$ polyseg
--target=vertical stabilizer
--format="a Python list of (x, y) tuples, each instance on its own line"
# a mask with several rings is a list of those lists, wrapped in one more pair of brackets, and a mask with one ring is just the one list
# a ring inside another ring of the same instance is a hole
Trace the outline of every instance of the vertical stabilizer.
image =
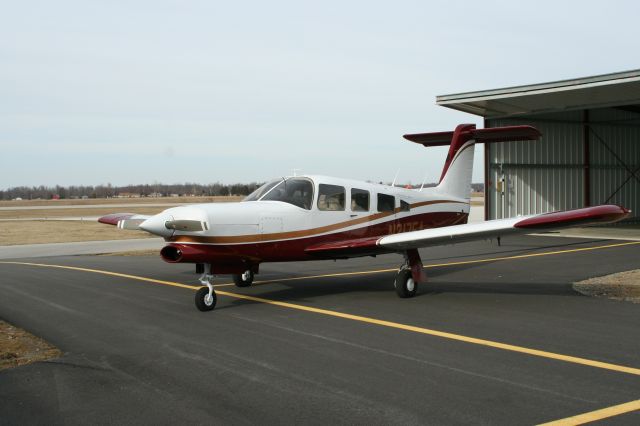
[(475, 141), (472, 137), (472, 131), (476, 129), (474, 124), (462, 124), (457, 126), (452, 136), (451, 143), (443, 169), (437, 191), (457, 198), (470, 199), (470, 189), (473, 169), (473, 165), (475, 146)]
[(539, 131), (533, 127), (524, 125), (482, 129), (476, 129), (474, 124), (461, 124), (452, 132), (439, 132), (412, 134), (405, 134), (404, 138), (413, 142), (419, 143), (426, 147), (439, 146), (450, 146), (437, 190), (438, 192), (457, 198), (470, 199), (470, 189), (473, 169), (474, 149), (474, 143), (488, 143), (518, 141), (531, 141), (539, 139), (541, 135)]

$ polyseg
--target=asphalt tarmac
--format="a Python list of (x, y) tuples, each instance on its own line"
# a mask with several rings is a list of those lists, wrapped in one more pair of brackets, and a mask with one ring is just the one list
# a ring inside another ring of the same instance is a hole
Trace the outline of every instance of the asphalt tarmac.
[[(585, 414), (589, 420), (604, 418), (601, 424), (640, 425), (640, 305), (583, 296), (571, 290), (571, 281), (640, 267), (640, 242), (526, 236), (503, 239), (502, 244), (478, 242), (420, 250), (430, 279), (414, 299), (399, 299), (393, 290), (394, 271), (402, 259), (394, 255), (360, 259), (262, 265), (256, 281), (271, 281), (240, 289), (230, 284), (229, 276), (219, 277), (217, 309), (207, 313), (196, 311), (193, 300), (197, 276), (190, 265), (169, 265), (158, 257), (66, 256), (15, 260), (21, 264), (0, 262), (0, 317), (49, 341), (65, 353), (61, 358), (0, 372), (0, 424), (405, 424), (537, 424)], [(58, 265), (80, 269), (56, 268), (41, 265)]]

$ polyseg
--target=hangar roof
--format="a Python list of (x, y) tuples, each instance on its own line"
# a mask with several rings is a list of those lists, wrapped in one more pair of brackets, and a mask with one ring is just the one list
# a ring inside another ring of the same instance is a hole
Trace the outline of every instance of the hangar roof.
[(627, 105), (640, 105), (640, 69), (623, 72), (553, 82), (455, 94), (438, 96), (436, 104), (488, 118), (596, 108)]

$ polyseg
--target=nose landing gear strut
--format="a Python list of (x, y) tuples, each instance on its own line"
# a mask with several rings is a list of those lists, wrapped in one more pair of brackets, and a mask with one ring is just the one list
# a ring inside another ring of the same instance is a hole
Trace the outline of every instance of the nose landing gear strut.
[(195, 304), (198, 310), (203, 311), (210, 311), (214, 309), (217, 301), (217, 297), (213, 287), (213, 282), (214, 276), (211, 272), (211, 264), (204, 264), (205, 269), (199, 279), (200, 283), (206, 286), (199, 289), (195, 295)]

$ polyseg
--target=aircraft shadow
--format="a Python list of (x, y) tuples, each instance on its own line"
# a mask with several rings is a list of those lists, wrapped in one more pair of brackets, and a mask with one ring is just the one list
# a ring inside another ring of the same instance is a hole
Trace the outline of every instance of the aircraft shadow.
[[(520, 244), (516, 244), (512, 245), (507, 242), (502, 242), (501, 247), (505, 247), (505, 249), (481, 253), (473, 253), (465, 255), (456, 255), (455, 259), (462, 259), (482, 256), (511, 255), (524, 254), (544, 250), (565, 248), (569, 249), (581, 246), (586, 246), (595, 243), (609, 243), (613, 240), (587, 240), (570, 243), (554, 244), (541, 246), (527, 247)], [(439, 257), (431, 257), (422, 255), (423, 262), (424, 263), (446, 260), (452, 260), (453, 258), (449, 256)], [(420, 249), (421, 253), (429, 253), (429, 248)], [(510, 246), (515, 248), (509, 248)]]
[[(267, 283), (256, 286), (255, 290), (260, 289), (259, 293), (248, 290), (233, 289), (232, 291), (276, 301), (296, 303), (297, 302), (313, 305), (319, 302), (321, 298), (332, 296), (362, 293), (383, 292), (394, 298), (393, 279), (394, 273), (386, 273), (376, 277), (367, 276), (329, 279), (323, 279), (293, 282)], [(570, 283), (537, 282), (519, 283), (506, 281), (502, 282), (465, 282), (441, 280), (432, 274), (433, 280), (425, 284), (421, 284), (416, 297), (421, 298), (437, 297), (448, 294), (487, 294), (557, 296), (584, 297), (573, 289)], [(231, 304), (260, 303), (246, 300), (235, 300)], [(278, 289), (265, 289), (269, 285), (278, 286)]]
[[(368, 274), (328, 277), (304, 278), (315, 274), (320, 270), (325, 273), (341, 273), (340, 268), (334, 269), (330, 267), (314, 268), (305, 271), (272, 278), (265, 274), (263, 283), (258, 282), (248, 289), (240, 289), (232, 287), (221, 289), (283, 302), (302, 302), (313, 305), (320, 298), (334, 295), (379, 292), (385, 292), (395, 297), (393, 283), (395, 271)], [(427, 268), (428, 282), (420, 285), (417, 297), (436, 297), (440, 295), (454, 293), (563, 296), (584, 297), (573, 289), (571, 283), (561, 282), (511, 282), (467, 281), (463, 282), (447, 280), (447, 276), (452, 273), (463, 273), (478, 267), (490, 265), (501, 260)], [(520, 244), (514, 247), (503, 250), (450, 257), (430, 258), (423, 255), (423, 262), (427, 265), (443, 260), (456, 261), (467, 258), (478, 257), (518, 255), (548, 250), (586, 246), (595, 242), (603, 242), (603, 240), (586, 240), (577, 242), (530, 247), (524, 247)], [(248, 300), (235, 300), (228, 307), (249, 303), (261, 303)], [(232, 282), (231, 276), (222, 276), (218, 282)], [(388, 262), (383, 262), (378, 269), (388, 268)], [(333, 261), (318, 261), (322, 267), (322, 262), (333, 265)], [(184, 272), (190, 276), (194, 275), (190, 272)], [(261, 275), (255, 278), (260, 281)], [(293, 278), (301, 279), (288, 281)], [(274, 274), (281, 275), (278, 271)], [(268, 286), (278, 287), (273, 289)], [(348, 270), (342, 272), (352, 272)]]

